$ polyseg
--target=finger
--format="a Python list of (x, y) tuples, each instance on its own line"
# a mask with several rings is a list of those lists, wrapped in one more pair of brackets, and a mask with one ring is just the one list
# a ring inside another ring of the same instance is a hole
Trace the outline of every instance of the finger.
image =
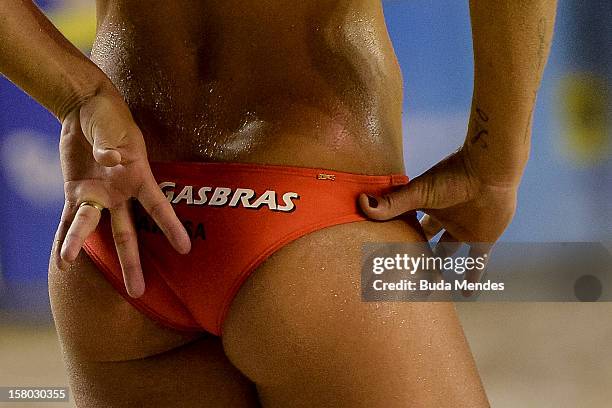
[(151, 173), (139, 190), (137, 198), (159, 227), (163, 232), (176, 251), (182, 254), (187, 254), (191, 248), (191, 242), (188, 234), (176, 215), (173, 208), (159, 187)]
[(92, 146), (94, 159), (100, 164), (106, 167), (113, 167), (121, 163), (122, 157), (120, 153), (116, 150), (119, 139), (113, 141), (110, 137), (126, 134), (120, 127), (116, 126), (122, 123), (113, 124), (105, 123), (104, 127), (94, 124), (91, 132), (93, 141)]
[(359, 198), (359, 203), (364, 213), (370, 218), (376, 220), (388, 220), (408, 211), (424, 208), (431, 208), (428, 204), (432, 202), (431, 193), (432, 195), (431, 178), (429, 175), (425, 174), (416, 178), (405, 186), (381, 197), (371, 195), (361, 194)]
[(429, 215), (430, 214), (425, 214), (420, 221), (421, 226), (425, 234), (427, 241), (431, 240), (435, 236), (443, 229), (443, 224), (438, 221), (434, 218)]
[(95, 113), (86, 105), (79, 110), (71, 112), (63, 122), (62, 127), (62, 142), (69, 135), (82, 135), (92, 148), (94, 158), (99, 164), (109, 167), (113, 167), (121, 162), (121, 154), (115, 148), (117, 143), (110, 142), (110, 137), (116, 136), (117, 133), (122, 133), (120, 126), (122, 125), (121, 121), (104, 121), (102, 127), (93, 120), (86, 121), (86, 127), (82, 127), (81, 116), (90, 117)]
[(103, 143), (98, 138), (94, 138), (93, 153), (94, 159), (100, 164), (106, 167), (113, 167), (121, 163), (122, 157), (120, 153), (112, 148), (103, 146)]
[(60, 221), (54, 237), (54, 241), (52, 249), (53, 254), (52, 258), (54, 259), (56, 268), (61, 270), (66, 268), (69, 264), (62, 259), (61, 254), (61, 250), (67, 233), (76, 213), (77, 204), (66, 201), (63, 208)]
[(449, 257), (454, 255), (458, 251), (462, 244), (462, 243), (452, 236), (452, 234), (447, 231), (445, 231), (437, 243), (433, 250), (434, 255), (440, 257)]
[[(470, 246), (469, 257), (477, 261), (481, 261), (484, 267), (480, 268), (476, 268), (469, 270), (466, 274), (466, 280), (471, 283), (476, 283), (481, 281), (486, 272), (487, 265), (489, 261), (491, 252), (494, 244), (484, 243), (478, 243), (476, 244), (471, 244)], [(466, 289), (462, 291), (463, 296), (468, 297), (472, 296), (474, 292)]]
[[(92, 146), (94, 159), (100, 164), (107, 167), (113, 167), (121, 163), (122, 156), (118, 149), (125, 139), (127, 134), (133, 130), (133, 124), (131, 120), (128, 116), (124, 117), (117, 114), (117, 106), (105, 98), (101, 98), (94, 104), (86, 104), (82, 106), (80, 111), (79, 120), (84, 119), (81, 123), (83, 124), (83, 133)], [(111, 116), (113, 120), (104, 119)]]
[(73, 220), (66, 234), (61, 251), (61, 256), (62, 260), (68, 263), (72, 263), (76, 258), (85, 240), (95, 229), (101, 217), (101, 211), (94, 207), (86, 205), (78, 208)]
[(127, 292), (131, 297), (138, 298), (144, 294), (145, 284), (140, 261), (136, 231), (134, 225), (133, 219), (128, 202), (124, 202), (118, 207), (111, 210), (111, 222), (113, 238), (122, 270), (125, 285)]

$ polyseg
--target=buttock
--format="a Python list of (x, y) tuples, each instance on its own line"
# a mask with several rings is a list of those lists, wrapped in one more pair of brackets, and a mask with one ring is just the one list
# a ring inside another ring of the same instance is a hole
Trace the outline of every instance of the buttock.
[(144, 295), (136, 300), (128, 296), (123, 286), (121, 269), (115, 252), (108, 214), (104, 214), (97, 229), (86, 241), (84, 249), (112, 285), (131, 303), (140, 310), (165, 325), (180, 330), (207, 331), (217, 335), (221, 334), (223, 322), (232, 301), (242, 284), (255, 269), (272, 254), (293, 240), (317, 230), (335, 225), (366, 220), (358, 207), (357, 199), (360, 193), (382, 194), (408, 182), (405, 175), (372, 176), (309, 168), (229, 163), (152, 162), (151, 167), (156, 180), (192, 239), (192, 251), (186, 255), (180, 255), (173, 250), (159, 229), (138, 203), (134, 202), (133, 209), (146, 288)]
[[(361, 294), (361, 272), (363, 264), (363, 244), (370, 242), (410, 242), (408, 253), (415, 257), (430, 253), (430, 248), (412, 213), (409, 218), (380, 223), (369, 221), (349, 223), (318, 230), (288, 244), (269, 257), (246, 281), (235, 298), (224, 323), (222, 340), (226, 354), (233, 365), (257, 385), (261, 400), (265, 404), (273, 400), (275, 406), (307, 407), (311, 406), (390, 407), (488, 407), (469, 348), (452, 302), (406, 301), (364, 301)], [(286, 389), (299, 390), (299, 393), (285, 393)]]

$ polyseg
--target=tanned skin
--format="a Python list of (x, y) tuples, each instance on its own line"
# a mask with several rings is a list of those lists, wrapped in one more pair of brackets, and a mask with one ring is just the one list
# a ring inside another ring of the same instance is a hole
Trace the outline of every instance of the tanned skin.
[[(383, 197), (360, 197), (361, 208), (372, 220), (322, 229), (283, 247), (254, 272), (233, 302), (220, 339), (206, 334), (183, 333), (162, 327), (136, 311), (114, 291), (80, 247), (101, 218), (99, 209), (77, 206), (84, 200), (94, 200), (110, 210), (115, 241), (129, 294), (138, 298), (145, 290), (129, 201), (137, 198), (154, 217), (176, 250), (186, 254), (190, 249), (189, 237), (158, 187), (149, 168), (148, 161), (229, 161), (313, 167), (375, 175), (403, 172), (401, 114), (403, 96), (401, 73), (386, 28), (380, 0), (256, 1), (190, 1), (97, 0), (98, 30), (90, 61), (62, 37), (30, 0), (3, 1), (0, 9), (0, 71), (57, 116), (62, 125), (60, 148), (66, 202), (51, 254), (49, 280), (52, 306), (75, 398), (80, 407), (487, 407), (487, 399), (452, 303), (362, 303), (360, 296), (361, 247), (364, 242), (399, 241), (420, 243), (427, 252), (427, 240), (444, 228), (443, 242), (485, 243), (471, 246), (474, 253), (488, 252), (513, 217), (518, 186), (528, 157), (533, 108), (552, 39), (556, 5), (555, 0), (475, 0), (470, 3), (475, 57), (474, 95), (467, 135), (463, 147), (398, 191)], [(420, 226), (412, 214), (416, 208), (427, 213)]]

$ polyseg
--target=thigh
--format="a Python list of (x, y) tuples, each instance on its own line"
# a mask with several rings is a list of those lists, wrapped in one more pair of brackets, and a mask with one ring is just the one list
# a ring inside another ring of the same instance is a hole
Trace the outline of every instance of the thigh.
[(53, 312), (73, 393), (78, 406), (88, 407), (254, 407), (259, 406), (254, 386), (229, 361), (225, 355), (219, 338), (207, 335), (179, 332), (159, 325), (136, 310), (117, 293), (101, 274), (86, 254), (82, 251), (75, 263), (66, 270), (58, 270), (50, 261), (49, 276), (49, 288)]
[[(474, 362), (452, 303), (382, 302), (362, 302), (360, 292), (361, 247), (363, 242), (423, 241), (418, 225), (401, 221), (383, 223), (361, 222), (327, 228), (308, 235), (288, 245), (267, 260), (247, 281), (234, 301), (224, 327), (223, 343), (228, 356), (238, 368), (257, 384), (262, 404), (267, 407), (345, 407), (484, 407), (488, 405)], [(429, 250), (424, 242), (423, 251)]]

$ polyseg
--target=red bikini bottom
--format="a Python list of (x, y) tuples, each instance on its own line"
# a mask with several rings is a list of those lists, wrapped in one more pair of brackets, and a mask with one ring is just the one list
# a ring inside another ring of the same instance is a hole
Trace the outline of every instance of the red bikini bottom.
[(111, 232), (109, 213), (105, 211), (98, 227), (86, 240), (84, 249), (111, 284), (137, 309), (163, 324), (179, 330), (204, 330), (217, 335), (221, 334), (223, 322), (233, 299), (244, 281), (270, 255), (288, 243), (311, 232), (327, 227), (366, 219), (359, 211), (357, 200), (360, 193), (381, 195), (409, 181), (405, 175), (370, 176), (318, 169), (251, 164), (184, 162), (152, 162), (151, 166), (154, 176), (173, 206), (177, 215), (191, 236), (192, 248), (188, 255), (180, 255), (174, 250), (160, 230), (139, 204), (135, 202), (134, 209), (142, 267), (146, 286), (145, 294), (137, 299), (131, 298), (125, 290), (120, 266)]

